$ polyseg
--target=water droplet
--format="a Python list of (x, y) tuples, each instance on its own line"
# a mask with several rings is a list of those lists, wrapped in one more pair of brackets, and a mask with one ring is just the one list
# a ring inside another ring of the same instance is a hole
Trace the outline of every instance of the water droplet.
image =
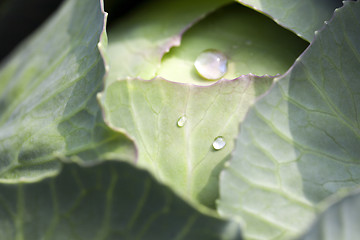
[(179, 118), (177, 122), (177, 126), (181, 128), (182, 127), (184, 126), (187, 120), (186, 116), (183, 116)]
[(212, 145), (214, 146), (212, 147), (216, 150), (219, 150), (225, 147), (226, 143), (224, 138), (220, 136), (218, 137), (216, 137)]
[(194, 65), (196, 69), (200, 76), (208, 80), (215, 80), (219, 79), (223, 76), (224, 76), (227, 71), (227, 57), (221, 52), (217, 50), (210, 49), (202, 52), (196, 59)]

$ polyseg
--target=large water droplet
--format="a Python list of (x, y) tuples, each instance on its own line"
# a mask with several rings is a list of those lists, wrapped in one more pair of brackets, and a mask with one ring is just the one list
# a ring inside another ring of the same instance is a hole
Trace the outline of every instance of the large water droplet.
[(218, 137), (216, 137), (212, 145), (214, 146), (212, 147), (216, 150), (219, 150), (225, 147), (226, 143), (224, 138), (220, 136)]
[(227, 71), (227, 57), (221, 52), (217, 50), (209, 49), (211, 50), (206, 50), (201, 53), (200, 54), (196, 59), (194, 65), (196, 69), (200, 76), (208, 80), (215, 80), (219, 79), (223, 76), (224, 76)]
[(177, 122), (177, 126), (179, 127), (183, 127), (185, 124), (187, 120), (186, 116), (183, 116), (179, 118)]

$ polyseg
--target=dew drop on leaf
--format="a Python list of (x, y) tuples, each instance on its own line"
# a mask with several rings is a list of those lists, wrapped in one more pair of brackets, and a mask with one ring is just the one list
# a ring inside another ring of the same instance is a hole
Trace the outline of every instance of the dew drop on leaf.
[(194, 65), (196, 69), (200, 76), (208, 80), (215, 80), (219, 79), (223, 76), (224, 76), (227, 71), (227, 57), (221, 52), (217, 50), (209, 49), (210, 50), (206, 50), (199, 54), (199, 55), (196, 59)]
[(212, 145), (214, 146), (212, 147), (216, 150), (219, 150), (225, 147), (226, 143), (224, 138), (220, 136), (218, 137), (216, 137)]
[(182, 127), (184, 126), (187, 120), (186, 116), (183, 116), (179, 118), (177, 122), (177, 126), (181, 128)]

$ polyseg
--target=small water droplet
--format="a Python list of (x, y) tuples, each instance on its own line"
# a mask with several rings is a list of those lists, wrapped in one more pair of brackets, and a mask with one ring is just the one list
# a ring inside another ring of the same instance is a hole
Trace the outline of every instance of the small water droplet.
[(179, 118), (177, 122), (177, 126), (181, 128), (182, 127), (184, 126), (187, 120), (186, 116), (183, 116)]
[(212, 145), (214, 146), (212, 147), (216, 150), (219, 150), (225, 147), (226, 143), (224, 138), (220, 136), (218, 137), (216, 137)]
[(200, 76), (208, 80), (215, 80), (219, 79), (223, 76), (224, 76), (227, 71), (227, 57), (221, 52), (217, 50), (210, 49), (202, 52), (196, 59), (194, 65), (196, 69)]

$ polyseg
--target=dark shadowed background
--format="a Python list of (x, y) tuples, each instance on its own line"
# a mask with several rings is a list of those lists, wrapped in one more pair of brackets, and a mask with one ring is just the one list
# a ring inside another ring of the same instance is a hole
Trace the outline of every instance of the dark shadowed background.
[[(8, 54), (23, 40), (42, 24), (59, 6), (64, 0), (0, 0), (0, 64)], [(135, 6), (145, 1), (143, 0), (134, 1), (128, 0), (105, 0), (105, 8), (109, 15), (108, 20), (109, 26), (116, 19), (120, 17), (124, 14), (129, 11)]]

